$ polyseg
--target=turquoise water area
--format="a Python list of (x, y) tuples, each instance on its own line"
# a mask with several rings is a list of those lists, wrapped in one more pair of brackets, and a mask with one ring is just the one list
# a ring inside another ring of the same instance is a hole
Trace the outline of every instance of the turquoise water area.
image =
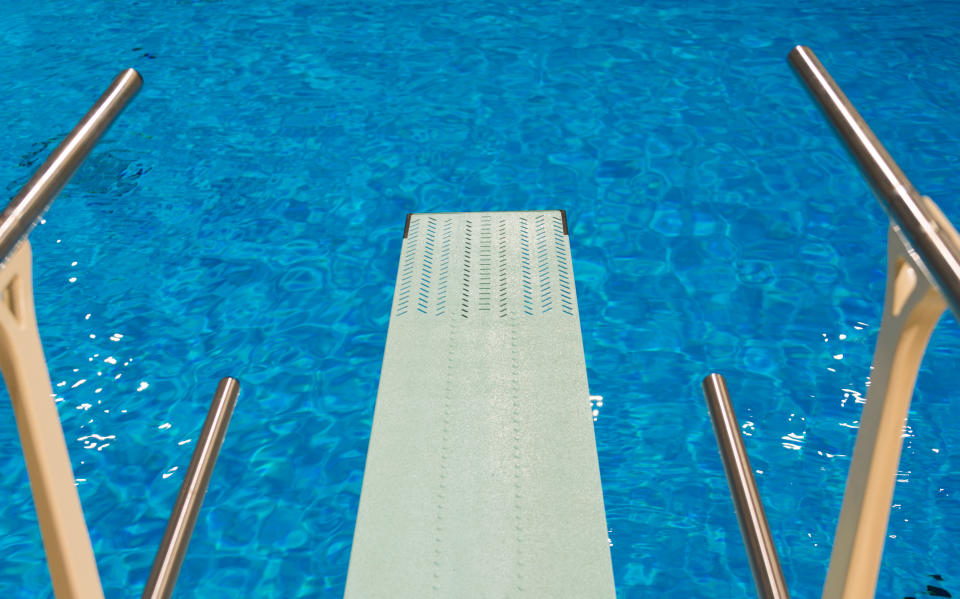
[[(793, 597), (817, 597), (822, 584), (879, 322), (884, 285), (886, 217), (784, 60), (794, 43), (811, 45), (919, 189), (935, 198), (954, 222), (960, 221), (958, 36), (960, 13), (951, 2), (636, 2), (628, 0), (427, 2), (6, 1), (0, 23), (1, 179), (11, 197), (121, 68), (136, 67), (146, 80), (142, 91), (32, 234), (38, 316), (65, 433), (108, 598), (140, 593), (218, 378), (231, 373), (243, 382), (241, 398), (181, 575), (178, 597), (341, 597), (406, 212), (564, 208), (568, 212), (591, 393), (598, 395), (596, 431), (619, 597), (751, 597), (753, 586), (698, 382), (711, 370), (726, 374)], [(910, 415), (877, 596), (917, 596), (933, 581), (956, 594), (960, 588), (960, 433), (956, 424), (960, 328), (948, 314), (932, 339)], [(11, 409), (0, 401), (0, 490), (0, 596), (50, 597), (50, 586)]]

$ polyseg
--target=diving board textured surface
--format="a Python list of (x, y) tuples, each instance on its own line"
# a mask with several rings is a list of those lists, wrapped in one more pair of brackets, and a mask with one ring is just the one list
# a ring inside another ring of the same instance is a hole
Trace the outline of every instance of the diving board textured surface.
[(615, 594), (566, 222), (560, 211), (411, 214), (405, 231), (345, 591), (345, 599), (469, 598), (613, 598)]

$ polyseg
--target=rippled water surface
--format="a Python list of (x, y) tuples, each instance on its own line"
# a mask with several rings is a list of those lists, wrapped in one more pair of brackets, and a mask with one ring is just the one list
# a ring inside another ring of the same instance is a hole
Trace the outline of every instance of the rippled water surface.
[[(140, 69), (146, 86), (32, 234), (38, 316), (62, 421), (108, 598), (140, 593), (218, 377), (237, 375), (244, 389), (177, 588), (180, 597), (340, 597), (343, 589), (404, 219), (410, 211), (565, 208), (568, 212), (591, 393), (603, 396), (595, 427), (619, 597), (753, 597), (752, 582), (698, 384), (710, 370), (727, 375), (793, 596), (817, 597), (822, 583), (879, 321), (884, 284), (886, 217), (784, 61), (793, 43), (812, 46), (918, 187), (960, 221), (958, 14), (951, 2), (667, 2), (599, 1), (353, 2), (55, 2), (7, 0), (0, 24), (1, 179), (10, 197), (122, 67)], [(947, 315), (931, 342), (910, 416), (879, 587), (882, 598), (922, 594), (929, 583), (960, 593), (960, 453), (957, 322)], [(0, 490), (0, 596), (52, 596), (9, 401), (0, 402)]]

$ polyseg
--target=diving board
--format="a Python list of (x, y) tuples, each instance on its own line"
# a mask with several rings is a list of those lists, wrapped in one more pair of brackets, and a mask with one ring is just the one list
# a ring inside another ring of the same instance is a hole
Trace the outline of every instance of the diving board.
[(615, 598), (614, 585), (565, 215), (557, 211), (412, 214), (407, 219), (346, 584), (345, 599), (502, 598)]

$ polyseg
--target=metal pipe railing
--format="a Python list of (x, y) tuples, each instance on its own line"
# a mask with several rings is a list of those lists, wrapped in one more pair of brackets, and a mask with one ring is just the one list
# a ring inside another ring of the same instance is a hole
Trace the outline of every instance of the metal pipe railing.
[(727, 479), (753, 575), (758, 595), (762, 599), (788, 599), (789, 595), (763, 508), (724, 378), (718, 374), (711, 374), (703, 380), (702, 385)]
[(828, 118), (852, 155), (889, 216), (912, 247), (935, 284), (955, 314), (960, 319), (960, 244), (949, 232), (949, 225), (942, 227), (939, 211), (930, 200), (919, 193), (889, 154), (810, 48), (798, 44), (788, 55), (789, 62)]
[(0, 265), (4, 262), (12, 250), (29, 232), (56, 196), (70, 179), (108, 128), (142, 86), (142, 78), (136, 70), (128, 69), (119, 74), (94, 105), (14, 197), (0, 215)]
[(239, 394), (239, 383), (235, 378), (226, 377), (220, 381), (206, 418), (198, 443), (194, 452), (142, 595), (142, 599), (168, 599), (172, 594), (220, 449)]

